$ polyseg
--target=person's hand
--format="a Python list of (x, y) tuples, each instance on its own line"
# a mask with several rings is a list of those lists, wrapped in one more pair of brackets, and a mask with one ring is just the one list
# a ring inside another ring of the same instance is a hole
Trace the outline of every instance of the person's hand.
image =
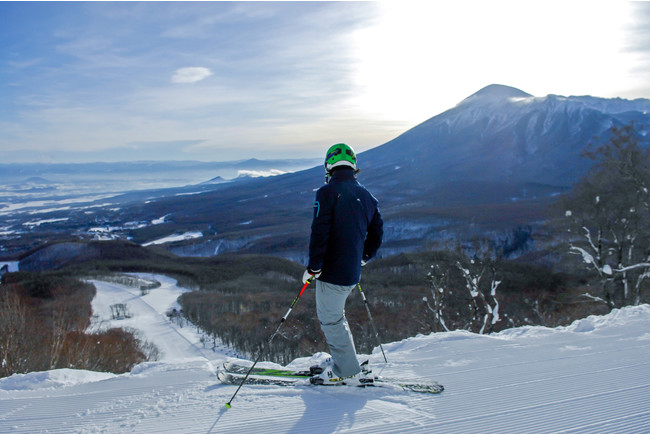
[(307, 268), (304, 273), (302, 278), (302, 282), (305, 283), (314, 279), (317, 279), (321, 274), (321, 270), (312, 270), (308, 268)]

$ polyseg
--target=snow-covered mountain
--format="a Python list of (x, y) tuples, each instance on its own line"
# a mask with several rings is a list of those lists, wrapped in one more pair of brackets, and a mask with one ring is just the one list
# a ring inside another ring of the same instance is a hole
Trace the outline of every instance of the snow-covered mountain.
[[(139, 289), (97, 281), (98, 294), (93, 301), (94, 325), (133, 326), (162, 351), (161, 360), (138, 365), (129, 373), (120, 375), (65, 369), (0, 378), (0, 433), (165, 433), (367, 433), (539, 433), (562, 432), (591, 433), (647, 433), (650, 426), (650, 376), (650, 305), (627, 307), (601, 317), (592, 316), (562, 328), (524, 327), (489, 335), (478, 335), (463, 331), (418, 336), (384, 345), (389, 363), (385, 364), (378, 348), (372, 354), (359, 357), (368, 358), (376, 374), (412, 380), (436, 379), (446, 387), (441, 395), (425, 395), (387, 389), (319, 386), (291, 387), (244, 385), (228, 410), (223, 405), (230, 400), (237, 387), (220, 384), (214, 373), (221, 363), (235, 354), (223, 345), (204, 345), (194, 326), (181, 327), (165, 318), (167, 310), (177, 307), (176, 299), (183, 291), (171, 278), (145, 275), (163, 283), (143, 296)], [(126, 320), (111, 320), (109, 305), (126, 302), (132, 317)], [(295, 368), (309, 367), (310, 359), (307, 354), (290, 365)], [(296, 318), (295, 314), (287, 319), (287, 325)], [(295, 313), (305, 306), (297, 304)]]
[[(531, 186), (568, 187), (584, 175), (592, 162), (580, 156), (590, 143), (603, 143), (608, 139), (610, 129), (634, 122), (641, 135), (645, 136), (650, 129), (650, 100), (641, 99), (632, 101), (589, 97), (566, 97), (554, 95), (535, 97), (515, 88), (501, 85), (490, 85), (462, 101), (455, 107), (426, 121), (391, 141), (360, 155), (360, 165), (368, 168), (370, 184), (377, 184), (381, 188), (380, 177), (398, 178), (401, 185), (417, 185), (421, 193), (428, 190), (441, 201), (445, 197), (435, 192), (447, 188), (470, 197), (475, 196), (468, 191), (472, 188), (487, 192), (489, 200), (508, 200), (513, 192), (519, 197), (525, 197), (524, 188), (530, 190)], [(467, 185), (464, 192), (457, 184)]]
[[(386, 223), (386, 240), (382, 255), (411, 250), (459, 239), (511, 231), (516, 227), (544, 220), (548, 204), (582, 177), (594, 162), (581, 156), (588, 145), (605, 143), (612, 128), (634, 123), (644, 147), (650, 144), (650, 100), (605, 99), (588, 96), (533, 96), (521, 90), (501, 85), (490, 85), (461, 101), (454, 107), (416, 126), (390, 141), (358, 155), (361, 182), (378, 198)], [(49, 215), (32, 214), (34, 207), (0, 202), (0, 230), (13, 231), (32, 221), (8, 223), (17, 211), (30, 212), (30, 218), (37, 222), (56, 220), (56, 231), (65, 232), (68, 226), (76, 231), (96, 227), (99, 221), (118, 227), (122, 222), (145, 222), (166, 216), (170, 235), (199, 230), (211, 236), (171, 247), (178, 254), (213, 255), (217, 246), (238, 246), (233, 249), (256, 253), (273, 253), (300, 261), (306, 247), (314, 192), (324, 181), (324, 169), (320, 164), (310, 169), (261, 179), (241, 177), (237, 182), (205, 184), (180, 191), (147, 191), (145, 196), (129, 194), (84, 204), (92, 209), (55, 208), (38, 203)], [(160, 233), (152, 234), (150, 228), (139, 225), (137, 229), (125, 231), (123, 235), (143, 244), (160, 238)], [(259, 161), (249, 160), (234, 168), (240, 175), (263, 170)], [(49, 230), (52, 224), (32, 226), (32, 232)]]
[[(605, 143), (612, 127), (634, 123), (643, 140), (650, 128), (650, 101), (556, 96), (535, 97), (521, 90), (501, 85), (490, 85), (465, 99), (456, 106), (420, 124), (387, 143), (360, 154), (357, 159), (361, 172), (358, 178), (378, 199), (387, 224), (384, 254), (420, 248), (427, 243), (445, 243), (450, 239), (484, 235), (488, 231), (506, 231), (544, 219), (547, 205), (584, 175), (593, 162), (581, 156), (588, 145)], [(250, 239), (251, 234), (241, 235), (241, 222), (247, 222), (246, 229), (260, 238), (260, 242), (246, 242), (246, 249), (251, 252), (281, 254), (296, 260), (305, 248), (314, 190), (323, 184), (324, 172), (322, 165), (312, 169), (225, 188), (196, 197), (160, 201), (147, 207), (152, 216), (171, 213), (176, 221), (208, 224), (219, 232), (222, 239)], [(193, 253), (202, 250), (193, 242)], [(206, 255), (215, 249), (206, 246)]]

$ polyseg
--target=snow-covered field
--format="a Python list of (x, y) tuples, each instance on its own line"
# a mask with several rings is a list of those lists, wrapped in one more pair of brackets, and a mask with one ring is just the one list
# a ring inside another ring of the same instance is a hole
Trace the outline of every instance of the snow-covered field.
[(3, 266), (7, 265), (7, 271), (10, 272), (15, 272), (19, 270), (19, 262), (17, 261), (10, 261), (8, 262), (0, 261), (0, 268), (5, 267)]
[[(433, 378), (447, 387), (442, 395), (425, 395), (379, 388), (244, 386), (227, 411), (224, 406), (237, 388), (220, 384), (215, 376), (216, 367), (232, 353), (226, 348), (204, 349), (195, 328), (174, 326), (163, 316), (183, 290), (170, 279), (156, 275), (163, 285), (143, 297), (137, 289), (97, 281), (98, 293), (93, 305), (97, 317), (93, 327), (110, 318), (110, 304), (126, 302), (133, 317), (117, 322), (138, 329), (162, 350), (161, 361), (142, 364), (123, 375), (64, 370), (17, 375), (0, 380), (0, 433), (74, 432), (219, 433), (314, 433), (349, 432), (380, 433), (406, 432), (475, 433), (579, 432), (588, 433), (650, 433), (650, 305), (618, 309), (603, 317), (590, 317), (563, 328), (524, 327), (486, 336), (461, 331), (416, 337), (384, 345), (389, 362), (387, 366), (377, 351), (369, 357), (376, 373), (413, 380)], [(309, 358), (293, 361), (293, 367), (307, 367)]]
[(143, 244), (143, 246), (157, 245), (174, 242), (185, 240), (201, 238), (203, 235), (203, 233), (199, 231), (189, 231), (191, 232), (186, 232), (182, 234), (176, 234), (165, 237)]

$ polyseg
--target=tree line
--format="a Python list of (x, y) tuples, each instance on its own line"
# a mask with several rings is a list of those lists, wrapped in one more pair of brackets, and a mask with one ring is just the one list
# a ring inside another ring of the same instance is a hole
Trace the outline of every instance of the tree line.
[[(393, 342), (413, 336), (444, 330), (432, 310), (434, 297), (441, 284), (445, 288), (439, 307), (443, 313), (445, 326), (447, 330), (462, 329), (487, 333), (515, 326), (540, 323), (553, 324), (571, 321), (578, 313), (568, 311), (565, 298), (567, 290), (583, 284), (579, 278), (565, 273), (554, 273), (543, 267), (506, 261), (495, 260), (480, 264), (461, 253), (444, 251), (403, 254), (374, 261), (365, 267), (360, 285), (365, 293), (382, 342)], [(245, 288), (223, 280), (220, 287), (184, 293), (179, 300), (184, 316), (210, 336), (214, 343), (223, 343), (252, 358), (262, 353), (263, 359), (285, 364), (298, 357), (328, 350), (317, 318), (313, 288), (309, 285), (270, 347), (266, 343), (301, 286), (301, 268), (297, 265), (290, 274), (276, 275), (271, 278), (247, 278), (251, 285)], [(377, 344), (360, 292), (356, 289), (348, 299), (346, 314), (359, 353), (370, 353)], [(490, 296), (495, 280), (494, 270), (500, 274), (497, 296), (499, 307), (495, 309), (494, 298)], [(444, 276), (433, 271), (430, 264), (436, 264), (439, 270), (446, 270)], [(490, 319), (484, 320), (488, 305), (492, 308)], [(478, 302), (479, 294), (486, 294), (486, 303)], [(479, 280), (480, 267), (487, 268)], [(546, 311), (544, 318), (539, 319), (540, 311)], [(436, 279), (438, 287), (431, 283)]]

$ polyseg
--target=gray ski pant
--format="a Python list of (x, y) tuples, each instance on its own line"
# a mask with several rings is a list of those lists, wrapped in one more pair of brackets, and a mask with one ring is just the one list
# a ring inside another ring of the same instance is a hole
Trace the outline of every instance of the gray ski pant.
[(345, 314), (345, 304), (348, 296), (356, 285), (342, 286), (316, 280), (316, 295), (317, 315), (326, 338), (334, 364), (333, 369), (334, 373), (342, 378), (354, 375), (362, 371), (358, 362), (352, 335)]

